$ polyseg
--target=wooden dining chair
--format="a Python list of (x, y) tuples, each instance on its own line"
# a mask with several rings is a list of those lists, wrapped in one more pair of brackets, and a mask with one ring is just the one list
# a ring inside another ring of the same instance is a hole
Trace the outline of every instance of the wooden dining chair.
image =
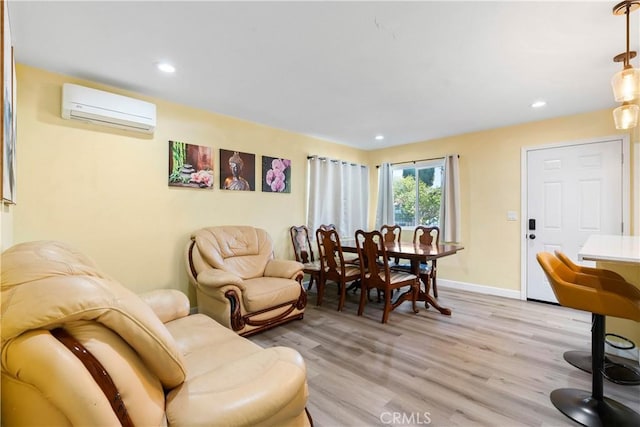
[[(358, 264), (358, 259), (357, 254), (352, 254), (346, 253), (348, 254), (344, 254), (344, 262), (348, 264)], [(320, 224), (319, 229), (327, 231), (332, 230), (336, 231), (339, 236), (340, 232), (338, 229), (335, 224), (332, 223), (328, 224)]]
[(402, 228), (398, 225), (390, 225), (384, 224), (386, 225), (382, 225), (380, 231), (382, 235), (385, 242), (399, 242), (401, 239), (401, 234)]
[[(436, 226), (417, 226), (414, 231), (413, 239), (413, 243), (419, 243), (424, 245), (435, 246), (439, 245), (440, 228)], [(421, 263), (420, 268), (420, 278), (425, 284), (427, 294), (429, 290), (429, 285), (431, 285), (433, 289), (433, 293), (434, 297), (438, 297), (436, 278), (437, 270), (437, 260), (435, 259), (427, 263)]]
[(314, 254), (311, 245), (309, 231), (305, 225), (295, 226), (290, 227), (290, 234), (296, 260), (297, 261), (302, 263), (304, 267), (303, 272), (309, 275), (309, 282), (307, 286), (307, 290), (311, 289), (314, 282), (317, 284), (320, 273), (320, 264), (319, 260), (315, 260)]
[[(366, 232), (358, 229), (355, 234), (357, 251), (360, 260), (361, 292), (358, 315), (362, 316), (367, 299), (369, 289), (376, 289), (382, 291), (384, 298), (383, 316), (381, 322), (385, 324), (388, 320), (389, 313), (406, 300), (411, 300), (414, 313), (418, 312), (416, 301), (419, 290), (418, 276), (404, 272), (391, 270), (384, 242), (384, 236), (378, 231)], [(393, 291), (407, 286), (411, 289), (403, 293), (392, 303), (391, 298)]]
[(328, 230), (320, 228), (316, 232), (316, 237), (318, 248), (318, 254), (320, 262), (320, 272), (317, 284), (318, 293), (317, 296), (317, 305), (320, 306), (323, 300), (325, 284), (328, 280), (336, 282), (339, 287), (339, 298), (338, 311), (342, 311), (346, 297), (347, 283), (360, 279), (360, 266), (346, 263), (340, 242), (340, 238), (336, 230)]
[(336, 225), (331, 223), (332, 224), (321, 224), (319, 227), (319, 229), (327, 231), (332, 230), (338, 231)]
[[(382, 225), (380, 231), (382, 235), (385, 242), (401, 242), (401, 230), (402, 232), (401, 226), (395, 224), (391, 225), (384, 224), (386, 225)], [(395, 257), (395, 265), (399, 265), (399, 258)]]

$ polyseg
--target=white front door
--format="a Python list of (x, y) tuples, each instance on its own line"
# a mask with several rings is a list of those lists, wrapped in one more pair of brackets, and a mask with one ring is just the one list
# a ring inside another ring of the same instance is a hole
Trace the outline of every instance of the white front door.
[(525, 212), (527, 240), (527, 253), (526, 294), (528, 299), (552, 302), (558, 302), (536, 258), (537, 252), (560, 250), (577, 262), (577, 253), (590, 234), (622, 234), (623, 210), (623, 167), (622, 163), (623, 145), (622, 139), (603, 141), (549, 148), (527, 150), (527, 207)]

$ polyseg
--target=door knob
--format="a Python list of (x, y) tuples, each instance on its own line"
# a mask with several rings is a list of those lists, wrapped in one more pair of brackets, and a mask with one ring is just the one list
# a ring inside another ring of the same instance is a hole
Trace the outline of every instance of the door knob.
[(531, 234), (527, 237), (529, 237), (529, 239), (534, 240), (536, 238), (535, 234)]

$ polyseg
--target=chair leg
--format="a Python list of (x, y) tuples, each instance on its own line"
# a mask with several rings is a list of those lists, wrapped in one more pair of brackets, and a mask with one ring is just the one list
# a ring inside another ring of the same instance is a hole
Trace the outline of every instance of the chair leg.
[(318, 278), (317, 283), (317, 306), (321, 306), (322, 304), (324, 293), (325, 283), (325, 279), (321, 278)]
[(311, 274), (310, 277), (307, 287), (307, 291), (310, 291), (315, 280), (315, 275)]
[(361, 283), (360, 300), (358, 308), (358, 316), (360, 316), (363, 314), (364, 308), (365, 305), (367, 300), (369, 289), (368, 290), (363, 280)]
[(593, 317), (592, 334), (592, 389), (591, 393), (582, 390), (566, 388), (554, 390), (550, 396), (551, 401), (555, 407), (568, 417), (581, 424), (587, 426), (640, 426), (640, 414), (628, 407), (612, 399), (603, 396), (603, 376), (602, 371), (604, 363), (605, 317), (597, 314)]
[(384, 304), (382, 322), (380, 323), (387, 323), (390, 311), (391, 311), (391, 293), (389, 289), (384, 290)]
[(437, 260), (433, 260), (430, 274), (432, 279), (433, 294), (435, 298), (438, 298), (438, 294), (436, 280), (437, 273), (436, 264)]
[(418, 313), (419, 311), (416, 303), (419, 292), (419, 283), (417, 279), (415, 283), (412, 287), (412, 308), (414, 313)]
[(435, 272), (432, 277), (432, 282), (433, 294), (435, 298), (438, 298), (438, 294), (436, 282), (436, 279)]
[(339, 285), (340, 286), (339, 293), (339, 300), (338, 311), (342, 311), (345, 303), (347, 286), (346, 287), (346, 282), (342, 281)]

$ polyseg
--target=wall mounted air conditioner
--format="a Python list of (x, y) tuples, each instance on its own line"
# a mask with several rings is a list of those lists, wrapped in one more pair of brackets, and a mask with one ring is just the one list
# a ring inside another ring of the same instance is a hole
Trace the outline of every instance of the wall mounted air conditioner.
[(134, 131), (146, 133), (153, 133), (156, 125), (156, 105), (147, 102), (107, 92), (72, 84), (64, 83), (62, 91), (62, 117), (66, 119), (73, 119)]

